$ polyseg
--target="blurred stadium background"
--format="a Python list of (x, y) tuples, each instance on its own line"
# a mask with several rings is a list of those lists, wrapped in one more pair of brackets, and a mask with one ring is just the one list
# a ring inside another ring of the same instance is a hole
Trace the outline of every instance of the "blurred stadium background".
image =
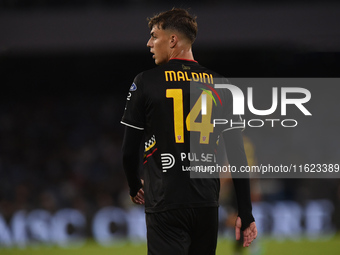
[[(203, 65), (228, 77), (339, 77), (340, 63), (340, 4), (336, 1), (266, 1), (172, 1), (170, 5), (150, 0), (82, 0), (57, 1), (49, 0), (0, 0), (0, 245), (0, 254), (36, 254), (45, 253), (66, 254), (77, 251), (82, 254), (145, 254), (145, 232), (143, 208), (132, 206), (128, 196), (128, 189), (122, 169), (120, 148), (122, 140), (123, 128), (119, 122), (123, 112), (127, 92), (135, 75), (144, 70), (155, 67), (146, 45), (149, 35), (146, 18), (175, 6), (189, 8), (198, 16), (199, 32), (193, 49), (195, 58)], [(340, 230), (340, 179), (254, 179), (252, 185), (255, 216), (260, 232), (258, 241), (248, 254), (338, 254), (340, 241), (336, 233)], [(339, 87), (322, 88), (322, 84), (309, 88), (307, 84), (300, 85), (312, 91), (312, 98), (308, 105), (314, 116), (300, 126), (293, 129), (273, 128), (247, 128), (244, 133), (250, 164), (267, 163), (277, 164), (326, 163), (340, 163), (339, 106)], [(231, 183), (226, 178), (222, 184), (220, 246), (235, 253), (232, 230), (235, 207)], [(255, 87), (258, 97), (267, 92)], [(218, 254), (225, 254), (220, 247)]]

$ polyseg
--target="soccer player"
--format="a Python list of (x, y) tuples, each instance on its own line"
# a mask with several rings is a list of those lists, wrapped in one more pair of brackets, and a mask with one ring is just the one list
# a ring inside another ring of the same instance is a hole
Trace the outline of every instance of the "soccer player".
[[(129, 90), (124, 114), (121, 123), (126, 125), (122, 148), (123, 154), (123, 166), (128, 182), (131, 200), (137, 204), (145, 204), (148, 255), (180, 255), (195, 254), (210, 255), (215, 254), (217, 242), (218, 222), (218, 204), (220, 183), (218, 178), (192, 178), (190, 168), (193, 162), (203, 165), (213, 161), (213, 155), (219, 139), (223, 139), (230, 165), (237, 167), (247, 164), (240, 128), (213, 127), (212, 117), (220, 117), (218, 112), (236, 121), (240, 119), (232, 115), (232, 98), (229, 90), (214, 90), (213, 79), (224, 78), (201, 65), (193, 58), (192, 45), (196, 37), (197, 29), (196, 18), (190, 15), (186, 10), (175, 8), (159, 14), (149, 20), (150, 38), (147, 44), (158, 67), (138, 74)], [(240, 178), (233, 177), (238, 205), (238, 215), (235, 226), (236, 239), (240, 239), (241, 230), (244, 236), (243, 246), (249, 246), (258, 234), (252, 213), (250, 197), (249, 176), (244, 174)], [(144, 140), (144, 182), (140, 178), (139, 171), (140, 145)], [(221, 105), (223, 111), (216, 111), (217, 106), (212, 104), (214, 94)], [(201, 107), (206, 100), (206, 108), (203, 114)], [(200, 153), (191, 152), (194, 147)], [(196, 81), (198, 85), (191, 83)]]

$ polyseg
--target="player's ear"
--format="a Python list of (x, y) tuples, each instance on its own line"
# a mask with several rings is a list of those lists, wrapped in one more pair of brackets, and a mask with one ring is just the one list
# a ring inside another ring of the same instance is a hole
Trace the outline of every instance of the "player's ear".
[(174, 48), (178, 42), (178, 36), (176, 34), (172, 34), (170, 37), (170, 48)]

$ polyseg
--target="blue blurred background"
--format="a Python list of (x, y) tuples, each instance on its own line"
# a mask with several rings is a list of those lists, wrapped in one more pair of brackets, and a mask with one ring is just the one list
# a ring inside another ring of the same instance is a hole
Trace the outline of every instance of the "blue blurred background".
[[(135, 207), (131, 204), (121, 162), (122, 126), (119, 122), (123, 112), (127, 92), (135, 76), (140, 72), (155, 66), (146, 45), (149, 35), (146, 18), (175, 6), (186, 8), (198, 16), (198, 36), (193, 48), (195, 58), (199, 63), (228, 77), (339, 77), (340, 63), (340, 4), (336, 1), (245, 1), (172, 1), (171, 5), (149, 0), (124, 0), (114, 1), (102, 0), (70, 1), (36, 0), (0, 0), (0, 234), (0, 246), (24, 246), (34, 243), (53, 243), (64, 245), (93, 237), (102, 244), (110, 244), (119, 239), (145, 240), (143, 209)], [(252, 183), (254, 208), (261, 234), (284, 239), (299, 236), (320, 237), (332, 235), (340, 229), (340, 179), (299, 179), (257, 179)], [(340, 163), (339, 130), (339, 87), (333, 87), (326, 91), (313, 87), (310, 105), (316, 114), (311, 125), (288, 132), (272, 128), (246, 129), (244, 133), (251, 164), (270, 163)], [(232, 224), (228, 223), (235, 210), (231, 181), (223, 181), (221, 200), (221, 235), (227, 235)]]

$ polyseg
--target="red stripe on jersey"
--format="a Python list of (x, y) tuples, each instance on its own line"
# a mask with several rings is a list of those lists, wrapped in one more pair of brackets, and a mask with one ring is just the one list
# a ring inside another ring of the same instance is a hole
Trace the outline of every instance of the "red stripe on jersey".
[(220, 97), (215, 89), (207, 84), (203, 83), (203, 84), (213, 91), (215, 93), (219, 100), (221, 104), (222, 107), (222, 102)]
[[(157, 148), (155, 148), (150, 154), (146, 155), (146, 159), (154, 154), (155, 151), (157, 151)], [(147, 163), (147, 160), (145, 160), (143, 164)]]

